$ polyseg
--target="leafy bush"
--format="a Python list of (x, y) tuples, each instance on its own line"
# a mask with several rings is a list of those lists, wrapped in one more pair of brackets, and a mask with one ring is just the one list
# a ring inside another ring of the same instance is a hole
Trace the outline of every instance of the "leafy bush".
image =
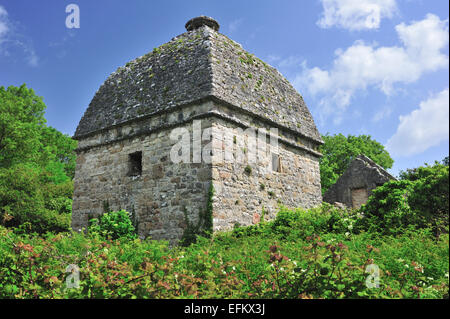
[(105, 213), (99, 217), (90, 220), (89, 232), (94, 234), (98, 234), (106, 238), (116, 239), (120, 238), (135, 239), (136, 237), (136, 233), (129, 213), (121, 209), (120, 211)]
[(416, 213), (424, 218), (425, 222), (429, 224), (438, 232), (442, 232), (447, 228), (448, 232), (449, 210), (449, 167), (435, 162), (435, 165), (431, 166), (420, 167), (416, 169), (414, 175), (410, 176), (411, 179), (415, 179), (412, 191), (408, 197), (408, 201), (411, 207)]
[[(408, 231), (397, 236), (370, 236), (366, 233), (354, 234), (349, 237), (339, 233), (327, 233), (287, 240), (281, 235), (272, 234), (235, 237), (232, 233), (221, 233), (211, 238), (198, 238), (197, 242), (187, 247), (169, 248), (167, 242), (123, 238), (116, 240), (79, 233), (48, 234), (42, 237), (16, 233), (0, 226), (0, 298), (448, 298), (448, 234), (442, 235), (437, 239), (428, 230)], [(366, 269), (369, 264), (378, 265), (380, 272), (379, 288), (369, 288), (365, 285), (368, 275)], [(66, 281), (69, 275), (65, 268), (73, 263), (79, 267), (79, 288), (66, 288)]]
[(448, 166), (436, 163), (432, 166), (419, 167), (400, 174), (402, 180), (396, 181), (391, 181), (375, 189), (366, 204), (361, 207), (361, 211), (365, 214), (365, 218), (357, 225), (365, 230), (373, 232), (394, 233), (401, 231), (408, 227), (426, 227), (431, 226), (437, 234), (443, 231), (448, 231), (449, 203), (449, 179)]
[(69, 230), (71, 213), (73, 186), (72, 180), (74, 172), (76, 155), (74, 151), (77, 142), (53, 128), (46, 126), (44, 117), (45, 105), (42, 99), (24, 84), (19, 87), (11, 86), (7, 88), (0, 87), (0, 131), (2, 135), (0, 139), (0, 224), (10, 227), (19, 227), (21, 231), (44, 233), (48, 231), (60, 232)]
[(409, 226), (416, 226), (421, 223), (418, 216), (412, 211), (408, 202), (408, 195), (412, 192), (413, 182), (402, 180), (404, 181), (390, 181), (377, 188), (373, 191), (366, 204), (361, 207), (364, 217), (358, 222), (358, 228), (371, 232), (394, 234), (401, 231)]
[(9, 227), (18, 227), (23, 224), (28, 231), (42, 233), (49, 231), (57, 232), (69, 230), (71, 213), (73, 183), (70, 181), (60, 185), (48, 184), (43, 183), (41, 177), (41, 170), (37, 167), (30, 165), (25, 165), (21, 164), (8, 168), (0, 168), (0, 223)]
[(342, 210), (327, 203), (323, 203), (322, 205), (317, 207), (306, 210), (299, 208), (294, 210), (290, 210), (284, 207), (281, 207), (275, 220), (270, 225), (270, 231), (283, 236), (285, 238), (292, 239), (298, 237), (305, 239), (307, 237), (315, 234), (326, 233), (330, 232), (343, 234), (352, 232), (355, 220), (359, 218), (357, 212), (355, 211)]

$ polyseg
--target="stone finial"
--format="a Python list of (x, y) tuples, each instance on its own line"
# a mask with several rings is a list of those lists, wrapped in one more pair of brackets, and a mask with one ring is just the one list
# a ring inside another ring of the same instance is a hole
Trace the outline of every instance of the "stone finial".
[(207, 26), (215, 30), (215, 31), (219, 31), (220, 26), (218, 22), (212, 18), (211, 17), (203, 16), (193, 18), (186, 23), (185, 27), (187, 31), (191, 31), (199, 28), (203, 26)]

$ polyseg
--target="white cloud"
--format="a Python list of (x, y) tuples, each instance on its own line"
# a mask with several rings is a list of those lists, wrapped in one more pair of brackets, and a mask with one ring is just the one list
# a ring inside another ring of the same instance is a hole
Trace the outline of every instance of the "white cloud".
[(388, 96), (394, 92), (394, 85), (399, 83), (403, 84), (417, 81), (424, 73), (448, 67), (448, 56), (441, 51), (449, 46), (448, 21), (441, 21), (436, 15), (428, 14), (424, 20), (414, 22), (409, 25), (401, 24), (396, 27), (396, 31), (403, 46), (380, 47), (375, 44), (369, 44), (359, 40), (345, 50), (340, 49), (336, 50), (333, 65), (329, 71), (316, 67), (310, 68), (303, 62), (303, 71), (294, 78), (293, 83), (300, 92), (307, 89), (310, 94), (321, 99), (317, 102), (324, 116), (341, 113), (346, 110), (354, 95), (359, 91), (363, 91), (369, 88), (376, 88)]
[(386, 147), (391, 154), (401, 156), (409, 156), (421, 153), (433, 146), (439, 145), (440, 143), (449, 139), (449, 90), (448, 88), (420, 103), (419, 109), (416, 109), (406, 116), (400, 116), (400, 122), (396, 132), (387, 142)]
[(16, 55), (24, 55), (23, 59), (24, 58), (30, 66), (34, 67), (38, 66), (39, 62), (39, 58), (36, 53), (32, 45), (32, 42), (20, 33), (16, 32), (14, 27), (11, 21), (8, 17), (8, 13), (4, 7), (0, 5), (0, 54), (6, 56), (10, 57)]
[(380, 22), (382, 18), (391, 18), (397, 10), (396, 0), (321, 0), (324, 10), (321, 19), (316, 23), (323, 28), (329, 28), (335, 26), (351, 30), (375, 29), (379, 28)]
[(0, 6), (0, 46), (9, 30), (8, 16), (7, 11), (3, 8), (5, 7)]

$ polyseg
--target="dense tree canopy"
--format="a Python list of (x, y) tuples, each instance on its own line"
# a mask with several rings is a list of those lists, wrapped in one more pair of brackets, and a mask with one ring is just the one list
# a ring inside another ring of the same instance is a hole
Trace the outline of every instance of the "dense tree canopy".
[(331, 135), (326, 134), (322, 136), (324, 143), (321, 147), (320, 150), (323, 155), (320, 161), (320, 168), (322, 191), (325, 192), (330, 186), (334, 184), (347, 168), (350, 162), (359, 155), (363, 154), (370, 158), (385, 169), (392, 167), (394, 161), (393, 160), (382, 144), (372, 139), (370, 135), (362, 135), (358, 136), (348, 135), (346, 138), (343, 134)]
[(71, 203), (73, 188), (72, 180), (74, 173), (76, 157), (74, 151), (77, 143), (68, 136), (45, 124), (44, 112), (46, 107), (41, 97), (37, 96), (32, 90), (23, 85), (19, 87), (0, 88), (0, 223), (9, 226), (27, 225), (29, 230), (43, 232), (50, 230), (59, 231), (67, 229), (70, 223)]
[(0, 87), (0, 167), (8, 167), (21, 162), (28, 161), (36, 161), (39, 154), (40, 141), (37, 137), (45, 122), (44, 115), (45, 105), (40, 97), (36, 96), (32, 89), (28, 89), (24, 84), (19, 88), (11, 86), (7, 89)]
[(74, 177), (73, 176), (75, 165), (75, 155), (74, 150), (77, 143), (68, 136), (45, 124), (44, 112), (46, 107), (41, 97), (37, 96), (32, 89), (28, 89), (25, 84), (20, 87), (11, 86), (6, 89), (0, 86), (0, 167), (5, 168), (11, 167), (17, 164), (32, 163), (60, 176), (64, 180), (62, 174), (70, 178)]

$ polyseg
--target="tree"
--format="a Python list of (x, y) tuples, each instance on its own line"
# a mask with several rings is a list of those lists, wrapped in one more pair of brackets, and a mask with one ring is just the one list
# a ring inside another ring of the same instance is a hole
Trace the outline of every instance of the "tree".
[(393, 164), (393, 160), (382, 144), (372, 139), (370, 135), (362, 135), (358, 136), (348, 135), (346, 138), (343, 134), (331, 135), (326, 134), (322, 136), (324, 143), (321, 147), (320, 150), (323, 156), (320, 160), (320, 170), (321, 176), (322, 192), (326, 192), (330, 186), (334, 184), (347, 168), (350, 162), (359, 155), (363, 154), (370, 158), (385, 169), (391, 168)]
[(8, 167), (18, 163), (22, 163), (26, 161), (36, 161), (39, 155), (40, 141), (37, 137), (41, 129), (45, 122), (44, 115), (45, 105), (40, 97), (36, 96), (33, 90), (28, 88), (24, 85), (18, 88), (10, 85), (6, 90), (0, 86), (0, 167)]
[(10, 86), (7, 90), (0, 86), (0, 217), (0, 224), (12, 227), (26, 226), (29, 231), (43, 232), (50, 231), (63, 231), (69, 229), (72, 202), (74, 169), (76, 156), (74, 152), (77, 143), (68, 136), (45, 124), (44, 112), (46, 107), (41, 97), (36, 96), (33, 90), (23, 85), (19, 87)]
[[(52, 127), (46, 126), (42, 127), (40, 132), (41, 152), (41, 156), (40, 160), (43, 166), (47, 167), (49, 171), (59, 175), (65, 175), (69, 179), (73, 179), (75, 170), (76, 156), (74, 151), (77, 145), (76, 141)], [(63, 178), (64, 182), (67, 179)]]
[(46, 107), (41, 97), (36, 96), (33, 90), (27, 88), (25, 84), (18, 88), (10, 85), (5, 91), (4, 87), (0, 87), (0, 109), (1, 113), (0, 122), (0, 167), (7, 168), (17, 164), (32, 163), (44, 168), (56, 177), (56, 180), (63, 182), (73, 178), (74, 173), (76, 156), (74, 152), (77, 143), (68, 136), (45, 124), (44, 112)]
[(8, 168), (0, 168), (0, 224), (10, 227), (26, 226), (28, 231), (42, 233), (49, 231), (59, 232), (68, 230), (70, 226), (71, 207), (73, 187), (71, 181), (57, 185), (52, 183), (44, 183), (42, 177), (43, 172), (41, 168), (28, 164), (18, 164)]

